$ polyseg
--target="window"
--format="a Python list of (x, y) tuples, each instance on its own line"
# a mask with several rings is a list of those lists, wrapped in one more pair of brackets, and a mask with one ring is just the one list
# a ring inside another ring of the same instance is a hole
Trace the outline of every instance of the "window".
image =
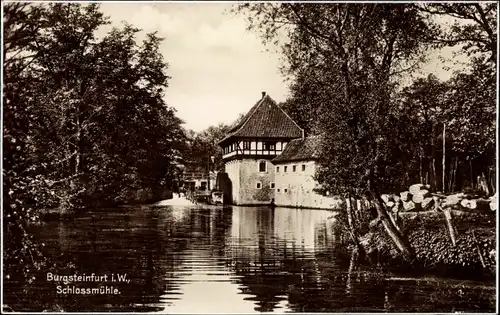
[(250, 150), (250, 148), (251, 142), (249, 141), (243, 141), (243, 150)]
[(261, 182), (257, 182), (256, 184), (256, 188), (259, 189), (261, 189), (262, 185), (261, 186)]
[(296, 172), (296, 165), (293, 165), (293, 172)]
[(279, 166), (276, 167), (276, 172), (279, 172)]
[(306, 167), (306, 165), (302, 165), (302, 171), (305, 171)]
[(284, 166), (284, 172), (287, 172), (287, 166)]
[(280, 189), (278, 187), (277, 192), (280, 192)]
[(284, 190), (285, 194), (287, 191), (286, 187)]
[(259, 164), (259, 172), (266, 172), (266, 162), (264, 161), (260, 161)]
[(273, 189), (275, 188), (275, 183), (273, 182), (270, 183), (270, 188)]
[(276, 148), (276, 143), (274, 142), (264, 142), (263, 147), (264, 150), (275, 150)]

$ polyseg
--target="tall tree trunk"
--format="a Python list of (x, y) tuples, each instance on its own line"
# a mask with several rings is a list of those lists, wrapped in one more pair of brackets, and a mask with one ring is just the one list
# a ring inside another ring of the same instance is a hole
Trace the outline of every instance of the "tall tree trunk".
[(454, 192), (455, 190), (456, 181), (456, 177), (458, 166), (458, 157), (455, 158), (455, 162), (454, 169), (452, 179), (451, 191)]
[(432, 137), (431, 141), (432, 153), (432, 170), (433, 186), (435, 190), (438, 190), (438, 185), (436, 169), (436, 156), (435, 137), (435, 129), (433, 125), (432, 130)]
[(353, 199), (351, 194), (349, 193), (348, 197), (349, 205), (347, 208), (347, 214), (349, 227), (353, 236), (354, 240), (355, 243), (359, 253), (360, 253), (360, 256), (364, 256), (365, 252), (363, 247), (361, 245), (359, 240), (359, 236), (356, 223), (353, 212), (354, 211), (353, 206), (354, 199)]
[(446, 125), (447, 124), (443, 123), (443, 135), (442, 133), (443, 140), (443, 144), (442, 151), (443, 149), (442, 164), (442, 186), (443, 194), (446, 190), (446, 183), (445, 185), (446, 179), (445, 173), (446, 169), (446, 150), (445, 146), (446, 142)]
[(453, 157), (451, 162), (450, 164), (450, 168), (449, 181), (448, 188), (449, 192), (454, 192), (454, 183), (456, 170), (458, 157)]
[(81, 156), (81, 152), (80, 148), (81, 144), (81, 134), (80, 117), (80, 113), (78, 110), (76, 118), (76, 126), (77, 130), (75, 138), (75, 164), (74, 173), (75, 175), (79, 173), (80, 172)]
[(368, 192), (373, 203), (377, 211), (379, 219), (380, 219), (387, 233), (392, 240), (394, 244), (402, 255), (406, 261), (411, 261), (415, 258), (415, 254), (413, 249), (410, 245), (408, 240), (402, 235), (394, 225), (388, 214), (380, 195), (378, 191), (374, 188), (370, 188)]
[(471, 188), (474, 188), (473, 174), (472, 167), (472, 161), (469, 156), (468, 158), (469, 162), (470, 181)]
[(352, 277), (354, 273), (355, 275), (354, 271), (357, 269), (357, 265), (358, 257), (359, 257), (355, 251), (352, 251), (351, 256), (350, 262), (347, 275), (346, 286), (345, 294), (348, 295), (352, 293)]
[(419, 173), (420, 179), (420, 183), (423, 183), (424, 182), (423, 173), (423, 154), (422, 150), (423, 152), (422, 146), (420, 146), (420, 163), (419, 167), (420, 165)]
[(453, 223), (453, 217), (450, 209), (448, 208), (443, 208), (442, 211), (445, 218), (445, 221), (447, 226), (451, 241), (454, 247), (456, 244), (456, 230)]
[(489, 170), (489, 174), (490, 174), (489, 178), (489, 182), (491, 189), (492, 194), (495, 194), (496, 192), (496, 187), (495, 182), (496, 184), (496, 178), (495, 169), (494, 167), (490, 167)]
[(436, 164), (436, 160), (433, 156), (432, 161), (432, 165), (431, 163), (432, 171), (433, 186), (436, 191), (438, 187), (437, 185), (437, 181)]

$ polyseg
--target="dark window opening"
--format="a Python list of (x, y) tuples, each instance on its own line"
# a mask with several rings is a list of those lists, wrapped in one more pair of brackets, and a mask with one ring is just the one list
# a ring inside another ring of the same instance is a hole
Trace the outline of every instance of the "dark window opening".
[(302, 171), (305, 171), (306, 167), (306, 165), (302, 165)]
[(261, 183), (259, 182), (258, 181), (256, 185), (257, 189), (260, 189), (261, 187)]
[(263, 149), (266, 150), (275, 150), (276, 148), (276, 142), (264, 142), (263, 145)]
[(261, 161), (260, 163), (259, 161), (259, 172), (266, 172), (266, 163), (265, 161)]
[(293, 165), (293, 172), (296, 172), (296, 165)]
[(284, 166), (284, 172), (287, 172), (287, 166)]
[(250, 150), (251, 144), (251, 142), (249, 141), (243, 141), (243, 150)]

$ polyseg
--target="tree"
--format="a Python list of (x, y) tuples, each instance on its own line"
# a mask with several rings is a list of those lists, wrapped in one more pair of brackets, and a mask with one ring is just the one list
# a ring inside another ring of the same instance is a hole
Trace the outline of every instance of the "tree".
[[(411, 259), (413, 255), (411, 248), (389, 220), (380, 198), (381, 191), (393, 188), (394, 178), (401, 177), (405, 170), (398, 161), (399, 144), (393, 127), (392, 116), (394, 104), (392, 100), (401, 74), (417, 66), (422, 59), (422, 51), (426, 48), (425, 39), (431, 31), (416, 6), (409, 4), (326, 4), (322, 5), (300, 4), (243, 4), (238, 8), (251, 13), (252, 26), (262, 30), (265, 42), (277, 38), (279, 32), (284, 30), (289, 40), (283, 46), (283, 53), (287, 63), (284, 68), (286, 74), (298, 75), (305, 90), (312, 81), (316, 87), (322, 87), (319, 91), (322, 102), (315, 104), (318, 121), (317, 131), (322, 135), (321, 167), (316, 177), (327, 191), (345, 194), (366, 194), (371, 198), (388, 233), (406, 258)], [(307, 80), (299, 76), (307, 73)]]
[[(180, 154), (185, 139), (180, 120), (164, 100), (164, 92), (168, 85), (167, 64), (159, 50), (162, 39), (155, 34), (148, 34), (142, 43), (137, 43), (136, 35), (140, 30), (128, 25), (120, 29), (115, 28), (100, 40), (95, 37), (96, 30), (108, 23), (108, 18), (101, 13), (97, 4), (82, 5), (70, 3), (39, 4), (9, 3), (4, 8), (5, 41), (4, 60), (4, 161), (3, 168), (4, 190), (4, 263), (7, 275), (16, 264), (40, 267), (37, 259), (42, 257), (26, 228), (29, 222), (38, 221), (40, 210), (54, 208), (64, 212), (84, 210), (89, 207), (152, 198), (156, 192), (169, 188), (178, 169)], [(136, 191), (146, 191), (143, 197), (134, 197)]]
[(485, 175), (488, 181), (490, 192), (495, 190), (495, 167), (496, 151), (495, 147), (496, 111), (496, 71), (489, 65), (476, 63), (470, 72), (457, 72), (450, 80), (450, 109), (447, 124), (449, 130), (450, 144), (458, 159), (456, 163), (462, 166), (461, 179), (469, 183), (471, 187), (475, 187), (477, 176)]
[(297, 74), (291, 86), (291, 97), (279, 105), (304, 131), (306, 136), (311, 134), (317, 131), (317, 118), (319, 113), (320, 113), (318, 104), (323, 104), (329, 101), (328, 99), (328, 95), (323, 91), (324, 87), (317, 79), (310, 69), (305, 69)]
[[(472, 186), (477, 176), (484, 173), (487, 178), (493, 176), (491, 170), (494, 164), (495, 131), (495, 75), (493, 69), (487, 65), (476, 64), (471, 72), (457, 71), (449, 81), (441, 82), (433, 74), (425, 78), (417, 79), (412, 85), (405, 88), (398, 96), (399, 107), (400, 111), (396, 119), (403, 123), (401, 134), (407, 139), (406, 143), (402, 142), (408, 157), (413, 158), (415, 167), (411, 170), (410, 178), (420, 178), (420, 182), (428, 182), (438, 189), (445, 191), (465, 188), (466, 185)], [(447, 184), (443, 187), (442, 167), (435, 162), (443, 157), (442, 143), (443, 131), (445, 127), (445, 166), (450, 172), (444, 179)], [(414, 171), (419, 169), (419, 175)]]
[(440, 173), (436, 162), (441, 158), (442, 150), (442, 141), (437, 141), (442, 135), (443, 127), (447, 120), (450, 113), (448, 108), (450, 104), (449, 95), (450, 88), (446, 82), (442, 82), (435, 76), (431, 74), (424, 78), (420, 78), (414, 81), (411, 86), (405, 87), (397, 97), (401, 103), (395, 115), (395, 120), (404, 123), (399, 129), (404, 137), (401, 142), (403, 144), (407, 159), (405, 163), (409, 164), (408, 173), (408, 178), (413, 182), (418, 182), (431, 184), (434, 189), (439, 189), (446, 190), (446, 187), (440, 187), (441, 180), (439, 176)]
[[(211, 126), (204, 130), (198, 133), (193, 133), (191, 140), (189, 165), (193, 168), (207, 170), (208, 164), (212, 166), (209, 168), (213, 171), (223, 171), (224, 167), (224, 164), (222, 160), (222, 151), (218, 145), (218, 142), (223, 139), (229, 130), (229, 126), (222, 123), (216, 126)], [(214, 158), (213, 164), (209, 157), (213, 156)]]
[[(429, 14), (428, 24), (434, 29), (439, 31), (429, 35), (429, 39), (439, 47), (461, 45), (461, 51), (470, 56), (474, 56), (481, 63), (485, 63), (496, 64), (497, 58), (497, 4), (494, 2), (484, 2), (480, 3), (441, 3), (423, 4), (419, 5), (420, 10)], [(453, 19), (453, 24), (449, 27), (444, 26), (437, 21), (431, 19), (436, 18), (447, 17)]]

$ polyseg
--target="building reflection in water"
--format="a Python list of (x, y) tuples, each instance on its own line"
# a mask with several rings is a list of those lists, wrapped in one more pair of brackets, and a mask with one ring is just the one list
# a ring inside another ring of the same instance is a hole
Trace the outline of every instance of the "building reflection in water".
[[(219, 313), (289, 311), (314, 312), (341, 312), (412, 311), (431, 311), (494, 310), (494, 287), (472, 287), (468, 285), (448, 285), (449, 281), (433, 282), (388, 280), (387, 275), (367, 267), (360, 266), (357, 258), (337, 244), (342, 236), (334, 212), (318, 210), (258, 207), (144, 207), (128, 209), (115, 209), (84, 214), (72, 221), (49, 222), (36, 228), (34, 233), (47, 244), (46, 252), (57, 265), (42, 271), (26, 293), (14, 286), (4, 294), (4, 301), (17, 310), (40, 311), (55, 303), (67, 311), (154, 311), (174, 313)], [(130, 284), (118, 284), (121, 294), (116, 296), (59, 296), (55, 294), (55, 284), (44, 280), (47, 271), (60, 274), (83, 273), (109, 274), (126, 273), (130, 278)]]
[(332, 228), (334, 221), (334, 213), (325, 211), (279, 208), (272, 209), (266, 208), (251, 208), (233, 207), (233, 223), (231, 231), (232, 252), (227, 257), (238, 276), (237, 281), (241, 286), (242, 294), (249, 295), (245, 299), (253, 300), (256, 304), (255, 311), (268, 312), (285, 306), (289, 296), (292, 296), (300, 291), (301, 285), (307, 278), (319, 283), (320, 278), (314, 258), (317, 251), (317, 242), (333, 238)]

